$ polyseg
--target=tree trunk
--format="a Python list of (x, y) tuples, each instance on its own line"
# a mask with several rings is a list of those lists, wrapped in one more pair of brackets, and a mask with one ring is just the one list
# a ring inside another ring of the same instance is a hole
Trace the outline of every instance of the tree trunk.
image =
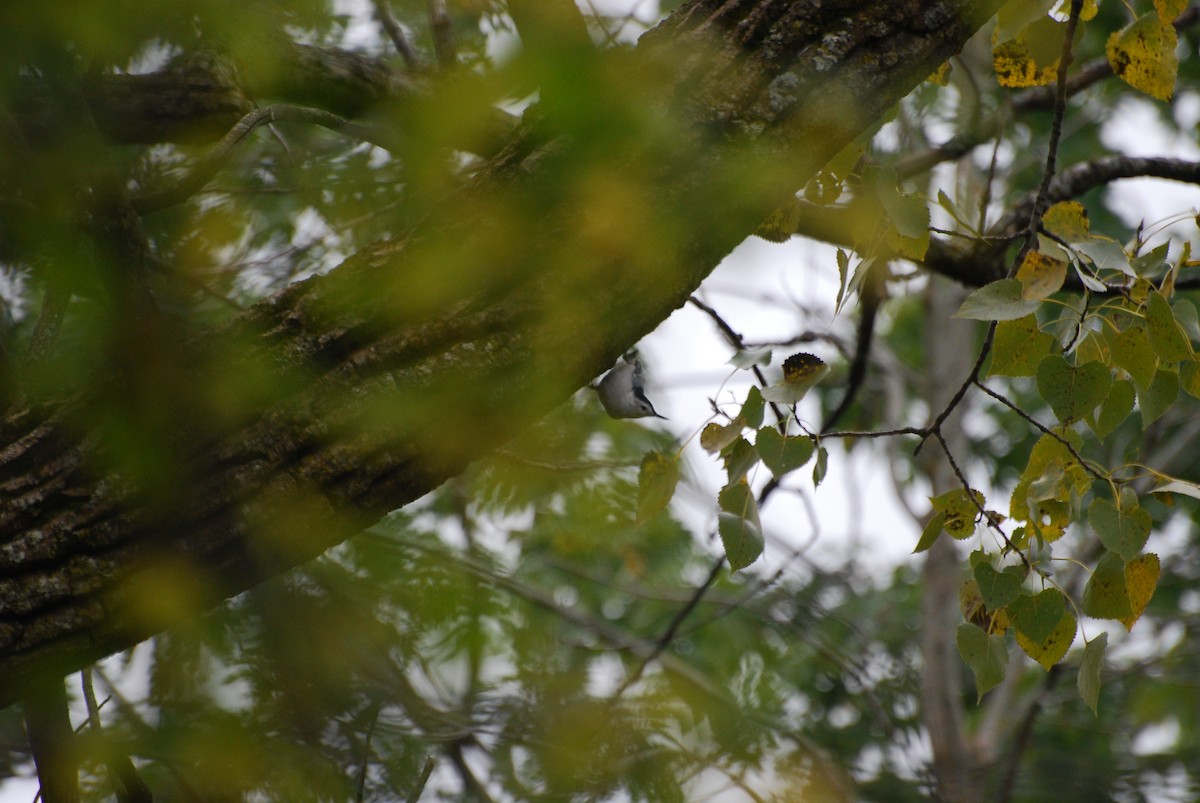
[[(595, 116), (582, 123), (556, 111), (553, 92), (472, 185), (434, 203), (416, 230), (358, 252), (331, 274), (292, 285), (219, 330), (184, 337), (169, 320), (142, 320), (111, 381), (61, 401), (36, 400), (6, 413), (0, 433), (0, 704), (9, 704), (36, 675), (74, 670), (308, 559), (440, 484), (567, 398), (684, 302), (720, 259), (823, 164), (947, 58), (1000, 6), (999, 0), (780, 2), (773, 0), (710, 0), (685, 4), (629, 53), (580, 54), (577, 66)], [(172, 470), (131, 466), (95, 423), (109, 404), (140, 411), (145, 449), (170, 456)], [(244, 373), (272, 390), (217, 420), (205, 406), (207, 371)], [(629, 190), (634, 230), (604, 228), (593, 207), (610, 199), (605, 189)], [(659, 140), (625, 121), (654, 114), (673, 126)], [(428, 274), (451, 277), (433, 293), (420, 279)], [(520, 231), (503, 228), (518, 209)]]

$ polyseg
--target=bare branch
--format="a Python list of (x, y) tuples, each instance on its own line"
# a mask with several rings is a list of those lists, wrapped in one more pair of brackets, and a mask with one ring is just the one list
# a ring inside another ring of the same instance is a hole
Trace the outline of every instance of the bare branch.
[(181, 178), (171, 186), (142, 193), (131, 198), (134, 209), (140, 214), (146, 214), (181, 203), (193, 195), (212, 179), (231, 157), (238, 145), (257, 127), (279, 121), (296, 121), (318, 125), (348, 136), (354, 137), (386, 149), (395, 146), (385, 136), (369, 127), (353, 123), (324, 110), (284, 105), (275, 105), (253, 110), (247, 114), (201, 159)]
[(392, 12), (387, 0), (372, 0), (376, 17), (404, 60), (409, 70), (416, 72), (422, 68), (421, 61), (400, 24)]
[(444, 72), (449, 71), (457, 65), (457, 51), (451, 18), (445, 0), (428, 0), (430, 27), (435, 53), (439, 67)]

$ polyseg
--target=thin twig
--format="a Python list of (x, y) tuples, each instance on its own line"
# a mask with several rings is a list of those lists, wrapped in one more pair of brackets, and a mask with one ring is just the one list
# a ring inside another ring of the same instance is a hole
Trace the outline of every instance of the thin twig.
[(634, 671), (630, 673), (611, 696), (612, 701), (619, 699), (627, 689), (640, 678), (649, 664), (666, 650), (682, 623), (695, 608), (708, 590), (716, 581), (725, 562), (725, 557), (723, 556), (715, 560), (707, 578), (694, 592), (686, 605), (677, 613), (663, 633), (656, 642), (650, 653), (643, 658)]
[(318, 109), (279, 104), (252, 110), (242, 117), (217, 144), (180, 179), (170, 186), (134, 195), (129, 199), (137, 214), (145, 214), (181, 203), (199, 190), (224, 166), (240, 143), (256, 128), (277, 121), (295, 121), (318, 125), (348, 136), (362, 140), (386, 149), (391, 146), (383, 135), (371, 128), (351, 122), (337, 115)]
[(421, 796), (436, 765), (437, 761), (435, 755), (428, 755), (416, 782), (406, 798), (406, 803), (418, 803)]
[(1075, 460), (1089, 473), (1097, 479), (1103, 482), (1107, 482), (1108, 478), (1098, 472), (1081, 456), (1070, 442), (1058, 433), (1042, 424), (1003, 395), (989, 388), (983, 382), (976, 382), (977, 386), (985, 393), (999, 401), (1040, 431), (1061, 443), (1070, 453)]
[[(1072, 43), (1083, 0), (1072, 0), (1070, 15), (1065, 30), (1057, 77), (1057, 92), (1046, 161), (1041, 183), (1026, 228), (1025, 239), (1006, 275), (1011, 278), (1029, 251), (1033, 250), (1037, 242), (1038, 226), (1047, 207), (1050, 187), (1056, 172), (1057, 155), (1062, 133), (1062, 126), (1067, 96), (1067, 73), (1072, 57)], [(978, 382), (979, 375), (993, 344), (997, 322), (991, 320), (977, 359), (968, 377), (929, 427), (931, 433), (940, 433), (940, 428), (951, 413), (962, 401), (970, 387)], [(919, 452), (928, 436), (924, 436), (913, 453)]]

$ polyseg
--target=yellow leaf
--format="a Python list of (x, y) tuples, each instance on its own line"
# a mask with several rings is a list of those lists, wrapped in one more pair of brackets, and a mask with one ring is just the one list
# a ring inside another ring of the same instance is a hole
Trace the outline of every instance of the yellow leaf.
[(949, 78), (951, 70), (951, 63), (947, 61), (941, 64), (926, 80), (944, 87), (949, 85)]
[(1154, 0), (1154, 6), (1159, 16), (1163, 23), (1170, 23), (1180, 16), (1187, 7), (1189, 0)]
[(1067, 264), (1063, 261), (1037, 251), (1031, 251), (1026, 254), (1015, 276), (1022, 284), (1022, 299), (1030, 301), (1044, 299), (1061, 289), (1066, 277)]
[(1073, 614), (1065, 611), (1058, 624), (1047, 638), (1040, 642), (1034, 642), (1025, 636), (1018, 630), (1014, 631), (1017, 643), (1028, 655), (1048, 671), (1063, 658), (1073, 642), (1077, 631), (1077, 622)]
[(1055, 204), (1048, 209), (1043, 217), (1043, 224), (1048, 231), (1068, 242), (1079, 242), (1085, 240), (1089, 233), (1089, 222), (1087, 212), (1083, 205), (1076, 201), (1064, 201)]
[(993, 49), (993, 67), (1000, 85), (1011, 88), (1023, 88), (1053, 83), (1057, 76), (1057, 64), (1046, 67), (1039, 67), (1032, 55), (1026, 42), (1018, 38), (1000, 44)]
[(1106, 48), (1106, 55), (1114, 73), (1131, 86), (1165, 102), (1171, 98), (1178, 70), (1178, 60), (1175, 54), (1177, 35), (1170, 23), (1164, 23), (1157, 13), (1149, 13), (1109, 37)]
[(1129, 631), (1141, 616), (1151, 599), (1159, 579), (1161, 567), (1158, 556), (1153, 553), (1147, 553), (1127, 563), (1125, 569), (1126, 589), (1132, 611), (1131, 615), (1119, 619)]
[[(1079, 17), (1080, 21), (1087, 22), (1094, 18), (1098, 12), (1098, 0), (1084, 0)], [(1060, 0), (1052, 12), (1056, 18), (1065, 20), (1069, 15), (1072, 0)], [(1187, 0), (1181, 0), (1186, 4)]]

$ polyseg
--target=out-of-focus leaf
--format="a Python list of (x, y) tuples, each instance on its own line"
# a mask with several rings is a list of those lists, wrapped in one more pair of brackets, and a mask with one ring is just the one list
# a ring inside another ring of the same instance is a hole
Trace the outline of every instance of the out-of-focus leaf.
[(1108, 633), (1103, 632), (1086, 643), (1077, 678), (1077, 687), (1081, 697), (1091, 710), (1096, 715), (1101, 683), (1101, 675), (1107, 644)]
[(680, 470), (677, 457), (654, 451), (646, 454), (641, 463), (638, 480), (638, 492), (637, 523), (645, 523), (666, 508), (674, 494), (680, 477)]

